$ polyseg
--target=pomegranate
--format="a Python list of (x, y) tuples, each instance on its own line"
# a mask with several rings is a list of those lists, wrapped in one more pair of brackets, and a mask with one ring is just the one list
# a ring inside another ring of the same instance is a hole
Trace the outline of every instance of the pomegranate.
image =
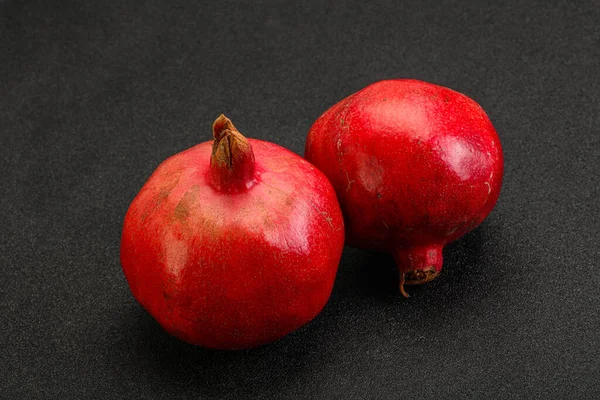
[(500, 141), (487, 115), (477, 103), (465, 95), (444, 87), (416, 80), (387, 80), (375, 83), (349, 96), (333, 106), (317, 119), (311, 128), (307, 139), (305, 158), (325, 173), (334, 186), (345, 218), (347, 243), (351, 246), (389, 252), (393, 255), (400, 272), (400, 291), (406, 296), (404, 285), (422, 284), (435, 278), (442, 269), (442, 249), (446, 244), (459, 238), (480, 224), (492, 210), (499, 196), (503, 172), (503, 157)]
[(167, 332), (187, 342), (209, 348), (236, 349), (255, 347), (278, 339), (310, 321), (322, 310), (330, 295), (344, 244), (343, 217), (332, 186), (324, 175), (301, 157), (273, 143), (245, 138), (225, 116), (221, 115), (213, 124), (214, 141), (202, 143), (169, 158), (161, 164), (144, 185), (130, 206), (125, 217), (121, 245), (121, 261), (123, 270), (133, 295)]

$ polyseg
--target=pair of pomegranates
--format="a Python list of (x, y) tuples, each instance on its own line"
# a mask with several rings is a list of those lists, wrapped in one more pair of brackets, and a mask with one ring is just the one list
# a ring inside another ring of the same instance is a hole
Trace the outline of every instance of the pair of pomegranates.
[(167, 159), (153, 173), (134, 200), (125, 217), (121, 247), (121, 264), (134, 297), (169, 333), (185, 341), (210, 348), (236, 349), (253, 347), (276, 340), (312, 320), (326, 304), (331, 292), (344, 245), (392, 253), (400, 271), (400, 290), (405, 296), (404, 285), (420, 284), (435, 279), (442, 267), (442, 247), (478, 226), (491, 211), (499, 195), (503, 171), (503, 158), (499, 138), (483, 109), (470, 98), (447, 88), (415, 80), (391, 80), (374, 83), (331, 107), (311, 126), (306, 145), (306, 160), (277, 145), (244, 137), (223, 114), (213, 124), (214, 141), (200, 144)]

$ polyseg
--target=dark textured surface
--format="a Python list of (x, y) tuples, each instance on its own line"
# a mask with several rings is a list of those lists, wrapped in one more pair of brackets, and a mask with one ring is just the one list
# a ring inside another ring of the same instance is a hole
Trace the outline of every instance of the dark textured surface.
[[(508, 2), (444, 1), (402, 2), (314, 1), (309, 6), (280, 1), (232, 2), (162, 1), (130, 2), (0, 1), (0, 264), (0, 399), (68, 398), (284, 398), (288, 399), (347, 398), (600, 398), (600, 275), (598, 271), (600, 142), (600, 6), (597, 1)], [(210, 138), (210, 124), (221, 111), (230, 116), (243, 133), (281, 144), (301, 154), (309, 125), (332, 103), (378, 79), (408, 76), (448, 86), (475, 98), (488, 112), (503, 142), (506, 166), (504, 188), (495, 210), (481, 227), (446, 249), (444, 274), (426, 287), (410, 288), (411, 299), (399, 297), (393, 262), (386, 256), (346, 248), (330, 303), (315, 321), (276, 344), (250, 351), (226, 353), (193, 348), (168, 336), (132, 298), (119, 265), (119, 243), (122, 220), (129, 203), (156, 166), (168, 156)]]

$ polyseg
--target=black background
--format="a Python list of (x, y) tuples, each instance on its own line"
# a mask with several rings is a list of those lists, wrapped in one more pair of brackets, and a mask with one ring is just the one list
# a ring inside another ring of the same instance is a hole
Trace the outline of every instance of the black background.
[[(497, 5), (491, 1), (314, 1), (301, 5), (291, 1), (193, 1), (97, 2), (0, 0), (0, 148), (1, 164), (0, 232), (0, 399), (66, 398), (284, 398), (288, 399), (347, 398), (600, 398), (600, 280), (598, 271), (600, 140), (600, 3), (596, 1), (522, 1)], [(122, 220), (129, 203), (158, 164), (168, 156), (211, 138), (211, 122), (224, 111), (246, 135), (276, 142), (302, 155), (306, 134), (312, 122), (333, 103), (376, 80), (401, 77), (421, 79), (456, 89), (474, 98), (486, 109), (502, 140), (506, 163), (504, 186), (496, 209), (478, 229), (446, 248), (444, 273), (429, 285), (410, 289), (411, 299), (401, 298), (393, 262), (389, 256), (346, 248), (330, 303), (313, 322), (275, 344), (243, 352), (219, 352), (193, 347), (168, 336), (132, 298), (118, 262)]]

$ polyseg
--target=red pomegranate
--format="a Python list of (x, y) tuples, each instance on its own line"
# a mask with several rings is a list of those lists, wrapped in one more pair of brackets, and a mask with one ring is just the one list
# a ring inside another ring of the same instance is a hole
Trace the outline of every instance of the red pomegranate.
[(404, 284), (420, 284), (435, 279), (442, 267), (442, 249), (446, 244), (459, 238), (480, 224), (492, 210), (499, 196), (503, 172), (503, 157), (500, 141), (487, 115), (477, 103), (465, 95), (444, 87), (416, 80), (387, 80), (375, 83), (347, 97), (326, 111), (313, 125), (307, 139), (305, 157), (329, 177), (335, 189), (345, 217), (347, 243), (352, 246), (392, 253), (400, 270), (400, 290), (405, 295)]
[(312, 320), (322, 309), (330, 296), (344, 242), (343, 218), (333, 188), (324, 175), (302, 158), (276, 144), (244, 138), (229, 120), (222, 115), (213, 124), (214, 141), (200, 144), (169, 158), (158, 167), (133, 201), (125, 217), (121, 246), (121, 260), (124, 273), (134, 296), (165, 330), (184, 341), (209, 348), (228, 349), (250, 348), (276, 340)]

